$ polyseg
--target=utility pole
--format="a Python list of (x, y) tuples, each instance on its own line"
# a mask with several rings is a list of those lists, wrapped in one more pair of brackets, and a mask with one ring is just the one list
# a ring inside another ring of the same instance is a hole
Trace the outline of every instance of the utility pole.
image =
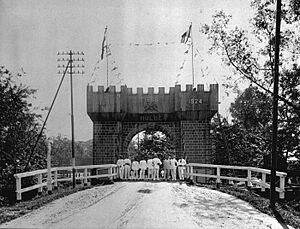
[(276, 196), (276, 180), (277, 158), (277, 137), (278, 115), (278, 90), (279, 72), (279, 68), (280, 36), (280, 31), (281, 9), (281, 0), (277, 0), (276, 19), (275, 42), (275, 46), (274, 69), (274, 74), (273, 79), (274, 77), (273, 94), (273, 116), (272, 133), (273, 131), (272, 138), (272, 144), (271, 165), (272, 163), (271, 170), (271, 174), (270, 195), (270, 207), (271, 209), (275, 209)]
[[(76, 183), (76, 179), (75, 174), (76, 176), (75, 165), (75, 152), (74, 131), (74, 124), (73, 103), (73, 74), (84, 74), (84, 70), (80, 71), (75, 69), (83, 69), (84, 67), (83, 63), (85, 59), (81, 58), (74, 58), (74, 56), (82, 56), (85, 54), (82, 52), (75, 52), (71, 50), (68, 52), (57, 53), (59, 54), (57, 55), (68, 56), (68, 58), (59, 58), (58, 61), (62, 61), (62, 62), (66, 61), (68, 63), (66, 66), (70, 66), (69, 67), (70, 70), (66, 73), (69, 73), (70, 77), (71, 103), (71, 131), (72, 141), (71, 139), (72, 145), (71, 144), (72, 154), (72, 178), (73, 188), (75, 188)], [(63, 66), (58, 65), (58, 68), (65, 68), (65, 66), (65, 65), (61, 65)], [(77, 65), (75, 64), (77, 61), (78, 63)], [(79, 63), (80, 61), (81, 63), (80, 65)], [(60, 70), (58, 73), (60, 74)]]

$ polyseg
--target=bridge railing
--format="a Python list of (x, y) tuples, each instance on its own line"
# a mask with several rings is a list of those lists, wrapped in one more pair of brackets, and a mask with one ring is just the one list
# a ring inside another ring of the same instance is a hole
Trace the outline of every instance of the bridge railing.
[[(27, 172), (15, 174), (14, 176), (16, 180), (16, 193), (18, 201), (22, 200), (22, 193), (32, 190), (37, 189), (40, 194), (43, 190), (43, 187), (51, 185), (51, 186), (58, 187), (58, 182), (71, 181), (73, 180), (72, 173), (73, 166), (69, 166), (67, 167), (57, 167), (51, 168), (51, 175), (49, 179), (48, 174), (48, 170), (44, 169)], [(96, 165), (76, 166), (74, 167), (76, 171), (75, 179), (80, 180), (84, 185), (88, 185), (88, 180), (92, 178), (108, 178), (112, 179), (117, 176), (117, 166), (113, 164), (106, 164), (102, 165)], [(27, 187), (22, 188), (22, 179), (27, 177), (34, 177), (37, 183)], [(92, 174), (91, 169), (96, 169), (96, 174)]]
[[(267, 175), (271, 175), (271, 171), (266, 169), (252, 167), (238, 166), (221, 165), (207, 164), (189, 163), (191, 164), (187, 164), (187, 176), (193, 179), (193, 177), (199, 177), (212, 178), (216, 179), (217, 185), (221, 183), (221, 179), (232, 181), (237, 181), (246, 182), (248, 187), (252, 187), (254, 183), (258, 187), (260, 187), (262, 192), (264, 192), (266, 188), (270, 188), (270, 184), (267, 181)], [(285, 188), (285, 180), (287, 173), (276, 171), (276, 176), (279, 177), (279, 186), (275, 188), (278, 193), (279, 191), (279, 198), (284, 200)], [(229, 175), (222, 175), (222, 172), (226, 172), (223, 170), (229, 170), (227, 169), (234, 170), (240, 170), (247, 175), (243, 177), (238, 177)], [(199, 173), (194, 171), (200, 168), (201, 169), (210, 169), (215, 174)]]

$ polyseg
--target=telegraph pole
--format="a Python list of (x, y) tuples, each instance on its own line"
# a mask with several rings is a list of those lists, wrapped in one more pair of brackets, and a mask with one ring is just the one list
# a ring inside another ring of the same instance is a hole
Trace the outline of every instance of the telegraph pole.
[(272, 144), (271, 165), (272, 163), (271, 170), (271, 174), (270, 195), (270, 207), (271, 209), (275, 209), (276, 196), (276, 179), (277, 157), (277, 137), (278, 115), (278, 92), (279, 70), (279, 65), (280, 31), (281, 9), (281, 0), (277, 0), (276, 19), (275, 43), (275, 50), (274, 67), (274, 71), (273, 100), (273, 116), (272, 133), (273, 131), (272, 138)]
[[(83, 66), (84, 59), (82, 58), (75, 58), (72, 56), (78, 56), (82, 55), (83, 57), (84, 53), (82, 52), (75, 52), (71, 50), (68, 52), (57, 53), (59, 54), (57, 55), (68, 56), (68, 58), (59, 58), (58, 61), (67, 61), (70, 70), (68, 72), (70, 76), (71, 104), (71, 134), (72, 138), (71, 140), (72, 146), (71, 144), (72, 154), (72, 178), (73, 188), (75, 188), (76, 183), (76, 179), (75, 174), (76, 176), (75, 163), (75, 151), (74, 132), (74, 123), (73, 104), (73, 74), (84, 74), (83, 70), (81, 72), (78, 70), (77, 71), (74, 69), (84, 69), (84, 64)], [(82, 64), (77, 64), (77, 67), (74, 63), (76, 62), (82, 62)], [(62, 66), (58, 65), (58, 68), (63, 67), (61, 68), (65, 68), (65, 65)]]

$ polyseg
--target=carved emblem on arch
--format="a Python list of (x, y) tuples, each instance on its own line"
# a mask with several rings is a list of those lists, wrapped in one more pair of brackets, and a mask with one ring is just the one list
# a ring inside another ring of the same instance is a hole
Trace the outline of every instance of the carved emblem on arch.
[(144, 111), (147, 112), (159, 112), (158, 109), (158, 102), (157, 98), (149, 97), (148, 96), (145, 100), (144, 105)]

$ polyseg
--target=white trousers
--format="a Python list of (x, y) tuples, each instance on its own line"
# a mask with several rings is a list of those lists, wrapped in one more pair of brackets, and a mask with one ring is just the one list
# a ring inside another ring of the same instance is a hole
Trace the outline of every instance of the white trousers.
[(124, 178), (124, 166), (120, 166), (119, 169), (119, 178), (122, 179)]
[(145, 169), (141, 169), (140, 172), (140, 179), (144, 180), (145, 178)]
[(169, 174), (168, 173), (168, 169), (164, 168), (164, 176), (163, 177), (165, 181), (167, 179)]
[(153, 169), (151, 168), (152, 169), (148, 168), (148, 179), (153, 179)]
[(176, 180), (176, 168), (171, 168), (171, 172), (172, 180)]
[(130, 175), (130, 166), (129, 165), (125, 165), (124, 178), (125, 179), (129, 179)]
[(180, 180), (184, 180), (184, 167), (183, 166), (179, 166), (178, 168), (178, 172), (179, 178)]
[(133, 179), (138, 179), (138, 170), (133, 170)]
[(159, 180), (159, 168), (154, 168), (154, 175), (153, 180)]

